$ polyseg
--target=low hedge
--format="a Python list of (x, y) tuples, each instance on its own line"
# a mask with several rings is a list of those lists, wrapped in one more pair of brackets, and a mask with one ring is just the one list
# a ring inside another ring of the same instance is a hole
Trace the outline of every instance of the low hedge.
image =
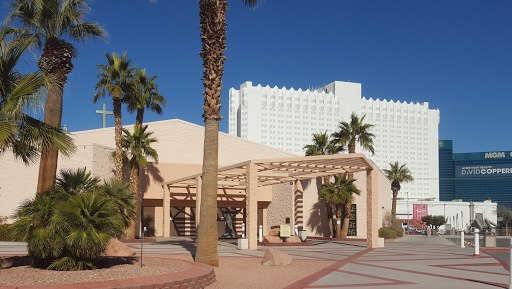
[(379, 236), (380, 238), (389, 239), (396, 239), (396, 232), (388, 227), (383, 227), (379, 229)]
[(11, 232), (12, 224), (4, 224), (0, 225), (0, 241), (13, 241), (13, 239), (11, 236)]

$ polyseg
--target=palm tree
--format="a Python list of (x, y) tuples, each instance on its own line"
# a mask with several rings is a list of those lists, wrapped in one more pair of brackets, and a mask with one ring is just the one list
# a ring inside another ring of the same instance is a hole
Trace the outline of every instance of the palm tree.
[(136, 125), (142, 126), (144, 113), (146, 108), (159, 114), (162, 114), (166, 101), (164, 97), (158, 93), (158, 86), (154, 82), (158, 75), (147, 77), (145, 69), (141, 70), (137, 67), (135, 67), (135, 73), (133, 76), (132, 89), (125, 99), (128, 105), (128, 109), (130, 112), (137, 111), (136, 120)]
[(26, 114), (26, 111), (36, 111), (41, 101), (42, 89), (46, 83), (42, 74), (38, 73), (21, 74), (16, 68), (21, 56), (31, 45), (31, 37), (26, 36), (15, 39), (7, 40), (8, 28), (1, 28), (0, 33), (0, 154), (9, 148), (15, 156), (27, 164), (38, 159), (40, 152), (55, 147), (68, 157), (75, 151), (72, 138), (60, 129), (44, 123)]
[(97, 65), (102, 71), (97, 75), (100, 79), (95, 86), (97, 92), (93, 97), (93, 103), (96, 103), (98, 99), (104, 96), (107, 91), (112, 96), (113, 102), (113, 112), (115, 120), (115, 142), (116, 146), (115, 169), (115, 176), (118, 181), (122, 181), (122, 168), (123, 164), (122, 147), (122, 119), (121, 108), (123, 95), (129, 93), (133, 69), (131, 66), (131, 60), (126, 60), (126, 52), (124, 52), (122, 56), (112, 53), (112, 55), (105, 53), (108, 63), (107, 65)]
[(392, 216), (392, 220), (396, 220), (396, 209), (397, 197), (398, 193), (401, 188), (400, 183), (408, 182), (412, 182), (414, 179), (412, 176), (410, 171), (405, 164), (400, 165), (397, 161), (394, 163), (390, 163), (390, 169), (384, 169), (385, 174), (387, 175), (388, 179), (392, 181), (391, 184), (391, 188), (393, 193), (392, 208), (391, 214)]
[[(150, 145), (158, 140), (152, 137), (153, 132), (147, 132), (148, 125), (141, 126), (136, 124), (135, 123), (133, 135), (127, 129), (123, 129), (124, 135), (122, 141), (122, 145), (124, 149), (124, 155), (130, 167), (130, 189), (132, 192), (137, 203), (136, 207), (140, 212), (139, 191), (139, 168), (147, 166), (148, 158), (152, 158), (156, 162), (158, 162), (158, 152), (150, 146)], [(136, 223), (134, 220), (126, 232), (126, 238), (131, 239), (135, 238), (136, 232)]]
[[(321, 155), (327, 155), (338, 154), (344, 150), (343, 146), (337, 144), (331, 140), (327, 132), (322, 132), (320, 133), (313, 133), (312, 144), (304, 146), (306, 156)], [(330, 237), (334, 237), (333, 216), (335, 207), (329, 198), (322, 198), (325, 202), (327, 217), (329, 221)], [(329, 183), (329, 177), (324, 177), (324, 183)]]
[[(218, 139), (219, 123), (222, 118), (220, 114), (221, 100), (222, 77), (224, 72), (224, 66), (226, 43), (226, 13), (228, 9), (227, 0), (199, 0), (199, 9), (202, 50), (200, 54), (203, 60), (203, 84), (205, 89), (204, 96), (204, 110), (205, 130), (202, 177), (200, 218), (201, 222), (197, 230), (197, 248), (195, 261), (208, 264), (217, 267), (218, 263), (217, 242), (218, 238), (216, 226), (217, 206), (217, 192), (218, 184), (217, 180), (218, 168)], [(258, 0), (241, 0), (246, 6), (256, 6)]]
[(337, 222), (337, 238), (346, 238), (347, 236), (349, 223), (351, 212), (351, 205), (354, 199), (353, 193), (354, 194), (360, 195), (360, 190), (356, 187), (354, 183), (357, 179), (349, 178), (347, 179), (346, 175), (336, 175), (335, 178), (334, 183), (326, 183), (322, 184), (319, 199), (324, 200), (328, 200), (335, 204), (336, 208), (337, 220), (341, 220), (342, 216), (342, 205), (345, 204), (345, 214), (342, 228), (341, 222)]
[[(10, 9), (5, 22), (9, 24), (17, 21), (25, 31), (33, 35), (38, 45), (43, 51), (38, 61), (38, 67), (46, 77), (50, 76), (52, 80), (46, 89), (47, 91), (44, 122), (55, 127), (61, 128), (63, 101), (63, 88), (67, 81), (67, 76), (73, 70), (72, 58), (76, 56), (76, 49), (71, 43), (86, 42), (94, 38), (106, 39), (107, 33), (98, 23), (85, 21), (86, 16), (90, 10), (86, 0), (16, 0), (9, 3)], [(58, 151), (55, 147), (42, 151), (40, 165), (37, 192), (41, 193), (51, 187), (55, 183), (58, 155)]]
[(16, 221), (13, 226), (13, 235), (16, 240), (26, 241), (29, 254), (35, 266), (52, 270), (82, 270), (95, 268), (95, 263), (102, 255), (110, 239), (119, 235), (125, 227), (125, 219), (133, 215), (133, 201), (128, 201), (127, 206), (120, 206), (119, 200), (133, 197), (125, 185), (124, 190), (113, 194), (110, 182), (100, 186), (99, 180), (83, 169), (77, 170), (63, 171), (54, 187), (40, 194), (36, 194), (35, 198), (24, 203), (16, 212)]
[(332, 136), (336, 142), (343, 145), (348, 147), (349, 153), (355, 153), (356, 143), (358, 143), (364, 149), (369, 151), (373, 154), (375, 154), (375, 151), (373, 147), (373, 142), (375, 135), (369, 131), (374, 125), (364, 123), (365, 114), (361, 119), (354, 113), (352, 113), (350, 123), (342, 121), (339, 126), (339, 131), (333, 133)]

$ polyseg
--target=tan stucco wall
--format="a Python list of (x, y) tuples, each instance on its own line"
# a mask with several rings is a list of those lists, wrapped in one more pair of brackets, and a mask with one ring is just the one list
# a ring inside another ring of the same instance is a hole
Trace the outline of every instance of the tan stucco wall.
[[(267, 209), (267, 221), (266, 232), (263, 231), (264, 235), (268, 235), (268, 232), (273, 225), (282, 225), (286, 224), (286, 218), (290, 218), (290, 222), (289, 224), (293, 229), (294, 223), (294, 205), (293, 190), (294, 186), (288, 183), (280, 184), (279, 185), (269, 186), (269, 188), (272, 188), (272, 201), (269, 205)], [(258, 190), (263, 189), (268, 187), (259, 187)]]
[[(154, 132), (154, 137), (159, 141), (152, 146), (159, 152), (159, 159), (161, 163), (189, 164), (202, 165), (203, 151), (204, 127), (177, 119), (167, 120), (147, 123), (150, 131)], [(113, 176), (113, 167), (110, 154), (115, 149), (114, 132), (114, 127), (105, 128), (71, 133), (77, 146), (77, 152), (69, 158), (59, 157), (58, 169), (86, 167), (91, 170), (93, 175), (105, 180)], [(14, 159), (12, 154), (8, 151), (0, 156), (0, 216), (11, 216), (24, 199), (31, 198), (35, 195), (39, 165), (38, 161), (27, 166), (18, 160)], [(294, 156), (296, 155), (223, 133), (219, 133), (219, 166), (234, 164), (250, 159), (279, 158)], [(149, 197), (161, 198), (161, 185), (147, 193)], [(185, 169), (181, 175), (178, 168), (175, 175), (186, 176), (190, 172), (195, 173), (201, 170)], [(133, 125), (124, 126), (132, 131)], [(128, 174), (124, 174), (127, 180)]]

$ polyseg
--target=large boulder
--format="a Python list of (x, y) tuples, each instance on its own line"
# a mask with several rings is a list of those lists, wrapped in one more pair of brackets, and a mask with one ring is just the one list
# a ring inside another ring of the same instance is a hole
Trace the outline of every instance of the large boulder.
[(107, 246), (107, 247), (105, 251), (104, 256), (117, 257), (130, 257), (135, 255), (136, 253), (135, 251), (127, 246), (123, 243), (116, 239), (112, 238)]
[(282, 243), (283, 241), (280, 237), (276, 236), (272, 236), (273, 235), (269, 236), (265, 236), (263, 239), (263, 242), (268, 243)]
[(269, 231), (269, 236), (275, 236), (279, 237), (280, 235), (280, 226), (276, 225), (272, 225)]
[(286, 237), (286, 242), (289, 243), (300, 243), (302, 242), (300, 238), (296, 236), (291, 236), (287, 238)]
[(281, 251), (274, 249), (267, 249), (263, 258), (262, 265), (267, 266), (282, 266), (287, 265), (292, 263), (292, 257), (289, 255)]

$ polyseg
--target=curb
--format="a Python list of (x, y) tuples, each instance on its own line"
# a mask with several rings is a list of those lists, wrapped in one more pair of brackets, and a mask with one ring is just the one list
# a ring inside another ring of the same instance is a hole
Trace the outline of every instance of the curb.
[(6, 285), (0, 284), (0, 289), (86, 289), (162, 289), (196, 289), (203, 288), (214, 283), (216, 279), (213, 267), (206, 264), (189, 262), (184, 260), (178, 260), (193, 264), (191, 269), (185, 271), (167, 274), (142, 277), (138, 278), (102, 281), (83, 283), (64, 284), (42, 285), (19, 286), (15, 285)]

